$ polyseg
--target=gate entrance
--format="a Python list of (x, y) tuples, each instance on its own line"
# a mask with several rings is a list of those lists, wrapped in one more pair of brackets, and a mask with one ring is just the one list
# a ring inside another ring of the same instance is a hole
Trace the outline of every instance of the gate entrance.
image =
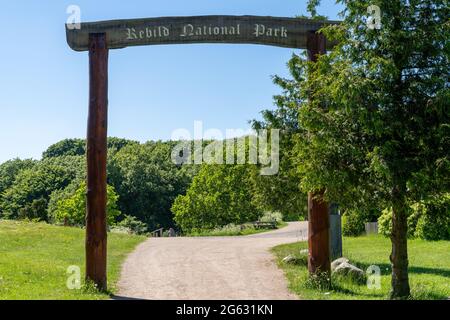
[[(95, 283), (100, 290), (106, 290), (107, 286), (106, 270), (107, 266), (107, 234), (106, 205), (107, 175), (106, 171), (107, 155), (108, 89), (108, 58), (110, 49), (120, 49), (132, 46), (175, 44), (210, 43), (254, 44), (275, 46), (308, 50), (308, 60), (317, 61), (318, 55), (325, 54), (335, 43), (328, 43), (323, 35), (317, 32), (321, 28), (339, 22), (291, 18), (248, 16), (195, 16), (193, 17), (168, 17), (83, 23), (78, 27), (70, 24), (66, 25), (67, 42), (74, 51), (89, 51), (89, 110), (87, 136), (87, 190), (86, 235), (86, 279)], [(309, 224), (309, 272), (330, 270), (328, 205), (322, 200), (323, 191), (314, 191), (309, 194), (308, 208)]]

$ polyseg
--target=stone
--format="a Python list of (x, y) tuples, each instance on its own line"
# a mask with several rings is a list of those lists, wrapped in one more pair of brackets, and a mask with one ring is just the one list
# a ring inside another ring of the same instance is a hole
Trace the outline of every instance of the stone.
[(343, 263), (348, 263), (350, 262), (349, 259), (348, 259), (344, 257), (337, 259), (332, 262), (331, 265), (331, 271), (334, 271), (337, 267)]
[(366, 280), (366, 275), (363, 270), (360, 269), (355, 266), (354, 266), (347, 262), (342, 262), (344, 263), (339, 264), (333, 272), (332, 275), (336, 275), (346, 277), (356, 281), (361, 284), (365, 282)]
[(292, 264), (295, 262), (296, 258), (296, 257), (292, 255), (289, 255), (285, 257), (285, 259), (284, 257), (282, 261), (283, 263)]
[(309, 250), (308, 249), (304, 249), (300, 251), (301, 256), (302, 255), (304, 255), (308, 256), (309, 254)]
[(289, 255), (282, 259), (283, 264), (284, 263), (294, 265), (307, 265), (307, 256), (301, 255), (303, 256), (297, 257), (293, 255)]

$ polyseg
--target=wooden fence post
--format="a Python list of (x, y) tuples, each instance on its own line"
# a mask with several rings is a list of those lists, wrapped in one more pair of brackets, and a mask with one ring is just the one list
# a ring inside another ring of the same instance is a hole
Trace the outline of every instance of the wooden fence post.
[[(331, 266), (330, 257), (329, 205), (323, 200), (324, 190), (320, 191), (316, 191), (308, 193), (308, 242), (309, 246), (308, 269), (310, 274), (325, 273), (330, 273)], [(308, 61), (317, 62), (319, 55), (326, 54), (326, 40), (324, 35), (315, 31), (308, 32), (307, 45)]]
[(108, 91), (108, 51), (106, 37), (104, 33), (89, 34), (89, 72), (90, 80), (89, 109), (87, 139), (87, 201), (86, 224), (86, 279), (94, 283), (99, 290), (105, 291), (107, 287), (107, 224), (106, 213), (107, 191), (107, 176), (106, 172), (107, 156), (107, 125)]

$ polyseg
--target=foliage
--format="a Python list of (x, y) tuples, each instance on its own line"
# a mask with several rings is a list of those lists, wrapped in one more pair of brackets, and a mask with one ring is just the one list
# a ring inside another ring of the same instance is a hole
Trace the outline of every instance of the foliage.
[(132, 144), (125, 147), (112, 156), (108, 165), (109, 182), (115, 189), (119, 195), (119, 208), (125, 214), (132, 215), (148, 225), (150, 229), (173, 226), (172, 218), (170, 210), (172, 204), (177, 196), (185, 193), (196, 170), (190, 166), (178, 166), (171, 162), (171, 153), (174, 143), (150, 142), (143, 145)]
[(47, 150), (43, 152), (43, 159), (55, 157), (68, 156), (81, 156), (85, 155), (86, 149), (86, 141), (82, 139), (65, 139), (54, 144), (50, 146)]
[(85, 162), (83, 157), (77, 156), (65, 156), (56, 158), (49, 158), (36, 163), (33, 167), (24, 169), (19, 172), (16, 177), (13, 184), (2, 193), (0, 201), (0, 209), (7, 218), (17, 218), (20, 210), (33, 203), (34, 200), (45, 199), (43, 200), (48, 201), (52, 192), (56, 190), (62, 189), (69, 185), (73, 180), (84, 176), (84, 170)]
[(343, 216), (342, 219), (342, 232), (344, 236), (358, 236), (362, 234), (365, 230), (365, 224), (366, 220), (365, 220), (363, 215), (358, 211), (354, 210), (347, 210)]
[(312, 18), (315, 18), (317, 15), (317, 8), (320, 4), (321, 1), (319, 0), (308, 0), (307, 3), (307, 11), (311, 14)]
[(72, 197), (83, 183), (85, 184), (85, 179), (78, 178), (73, 180), (72, 180), (68, 186), (64, 188), (59, 189), (52, 192), (49, 199), (47, 208), (48, 220), (51, 223), (59, 223), (55, 219), (57, 212), (60, 208), (60, 202)]
[[(197, 170), (194, 166), (177, 166), (171, 162), (171, 152), (176, 142), (152, 142), (142, 145), (135, 141), (111, 137), (108, 140), (108, 183), (116, 188), (119, 196), (119, 208), (124, 212), (136, 217), (153, 228), (173, 226), (170, 208), (175, 198), (185, 192)], [(43, 160), (39, 161), (14, 159), (0, 165), (0, 215), (6, 218), (14, 219), (19, 217), (31, 219), (52, 220), (56, 215), (59, 200), (66, 199), (72, 197), (86, 177), (85, 156), (85, 139), (66, 139), (49, 147), (43, 154)], [(45, 202), (47, 206), (47, 215), (41, 205), (38, 210), (37, 205)]]
[(13, 184), (19, 172), (23, 170), (32, 168), (37, 162), (30, 159), (28, 160), (13, 159), (1, 164), (0, 165), (0, 195)]
[(26, 219), (34, 221), (48, 221), (47, 210), (47, 202), (45, 199), (41, 198), (40, 199), (36, 199), (31, 202), (31, 204), (28, 204), (24, 207), (19, 209), (18, 214), (18, 218), (21, 219)]
[(252, 191), (253, 187), (252, 176), (258, 173), (257, 167), (253, 165), (203, 165), (199, 172), (193, 181), (185, 196), (179, 196), (175, 201), (172, 207), (175, 222), (187, 233), (224, 226), (231, 223), (238, 224), (256, 220), (262, 213), (252, 201)]
[(137, 145), (140, 143), (139, 142), (132, 140), (114, 137), (108, 137), (107, 142), (108, 153), (111, 155), (112, 154), (117, 152), (121, 150), (125, 147), (131, 145)]
[(450, 192), (440, 197), (436, 196), (422, 204), (418, 205), (417, 211), (421, 213), (417, 221), (417, 225), (413, 236), (428, 240), (450, 240)]
[(300, 189), (299, 183), (300, 179), (297, 168), (297, 156), (295, 152), (295, 146), (296, 136), (300, 131), (298, 120), (299, 112), (298, 105), (301, 101), (299, 92), (295, 84), (297, 81), (301, 81), (300, 74), (296, 72), (295, 65), (290, 62), (288, 66), (294, 79), (289, 80), (274, 76), (273, 80), (275, 84), (279, 86), (283, 89), (283, 93), (273, 97), (276, 106), (276, 110), (264, 110), (261, 112), (263, 121), (252, 120), (252, 125), (255, 130), (266, 129), (280, 129), (280, 143), (279, 150), (280, 166), (278, 175), (267, 176), (255, 175), (255, 188), (253, 196), (255, 200), (262, 210), (274, 211), (278, 211), (282, 213), (285, 221), (296, 221), (307, 216), (307, 194)]
[(136, 217), (125, 215), (125, 218), (116, 225), (117, 227), (122, 228), (128, 229), (130, 234), (144, 235), (148, 232), (148, 228), (146, 224), (138, 220)]
[[(449, 193), (439, 196), (434, 196), (427, 200), (417, 202), (410, 206), (410, 213), (408, 217), (408, 236), (411, 238), (418, 238), (428, 240), (450, 240), (450, 195)], [(379, 232), (387, 237), (391, 236), (392, 228), (392, 209), (385, 209), (379, 219)]]
[(280, 212), (276, 212), (266, 211), (259, 219), (259, 221), (264, 222), (274, 222), (279, 223), (283, 222), (283, 216)]
[[(66, 197), (58, 200), (56, 207), (53, 213), (52, 220), (53, 222), (67, 226), (84, 226), (86, 217), (86, 195), (87, 191), (86, 184), (83, 182), (79, 187), (72, 195), (66, 193)], [(117, 206), (118, 196), (112, 186), (107, 186), (107, 220), (109, 225), (113, 225), (115, 222), (117, 217), (121, 214)]]
[(294, 83), (300, 94), (299, 123), (301, 132), (298, 136), (297, 150), (301, 185), (304, 191), (326, 189), (326, 199), (337, 202), (347, 209), (363, 209), (392, 207), (394, 227), (392, 263), (395, 264), (392, 291), (392, 298), (406, 298), (409, 294), (406, 243), (408, 202), (419, 201), (422, 197), (449, 191), (450, 160), (448, 153), (450, 146), (450, 110), (449, 105), (450, 97), (448, 77), (450, 66), (449, 26), (448, 21), (449, 8), (444, 0), (428, 0), (398, 1), (378, 0), (376, 4), (381, 8), (381, 29), (369, 29), (367, 25), (367, 7), (372, 3), (365, 0), (352, 1), (340, 0), (345, 7), (343, 14), (344, 21), (341, 25), (327, 27), (323, 32), (331, 40), (337, 40), (340, 44), (328, 55), (323, 55), (317, 63), (306, 62), (295, 55), (291, 63), (300, 80)]
[[(65, 139), (54, 144), (50, 146), (47, 150), (43, 152), (43, 159), (55, 157), (68, 156), (84, 156), (86, 153), (86, 139)], [(107, 143), (108, 153), (114, 153), (121, 150), (124, 147), (131, 144), (138, 144), (138, 142), (126, 139), (119, 138), (115, 137), (108, 137)]]
[(363, 210), (359, 209), (349, 209), (345, 211), (342, 217), (342, 221), (343, 235), (346, 236), (358, 236), (362, 234), (365, 230), (365, 223), (370, 222), (376, 222), (381, 214), (381, 212), (377, 209), (367, 209), (367, 208)]

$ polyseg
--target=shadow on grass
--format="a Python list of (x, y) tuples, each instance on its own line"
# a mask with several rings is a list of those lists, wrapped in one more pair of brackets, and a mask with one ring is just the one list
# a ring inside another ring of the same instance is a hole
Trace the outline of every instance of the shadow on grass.
[(338, 283), (334, 282), (332, 285), (334, 291), (340, 293), (352, 296), (364, 296), (364, 297), (376, 299), (377, 298), (383, 297), (384, 295), (383, 293), (369, 292), (371, 293), (367, 292), (355, 291), (348, 288), (345, 288)]
[[(450, 278), (450, 269), (440, 268), (434, 268), (414, 266), (409, 266), (408, 270), (410, 274), (423, 274), (441, 276)], [(355, 265), (364, 270), (367, 270), (368, 267), (372, 265), (376, 265), (376, 266), (380, 267), (382, 276), (383, 275), (390, 275), (391, 273), (391, 266), (390, 264), (382, 263), (372, 263), (374, 264), (363, 263), (356, 261), (355, 260)]]

